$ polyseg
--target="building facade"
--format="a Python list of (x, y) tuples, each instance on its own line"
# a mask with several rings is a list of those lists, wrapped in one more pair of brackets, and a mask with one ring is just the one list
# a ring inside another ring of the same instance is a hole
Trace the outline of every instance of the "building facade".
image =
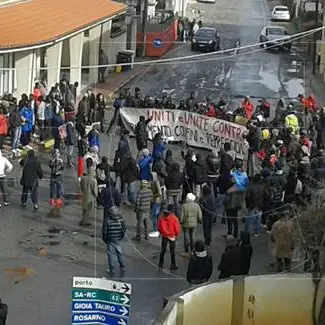
[(63, 74), (72, 82), (78, 82), (80, 86), (90, 84), (98, 81), (98, 68), (101, 49), (106, 53), (109, 64), (115, 64), (117, 53), (126, 48), (126, 31), (125, 20), (126, 5), (108, 0), (94, 0), (90, 2), (83, 0), (47, 0), (11, 1), (1, 0), (0, 5), (0, 94), (9, 93), (19, 96), (23, 93), (30, 94), (36, 80), (44, 80), (49, 87), (60, 81)]

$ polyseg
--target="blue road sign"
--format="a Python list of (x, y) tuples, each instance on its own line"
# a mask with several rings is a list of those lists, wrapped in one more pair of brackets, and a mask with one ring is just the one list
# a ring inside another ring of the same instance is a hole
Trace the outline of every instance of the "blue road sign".
[(113, 325), (128, 325), (128, 321), (127, 319), (115, 317), (102, 312), (75, 312), (72, 317), (72, 325), (86, 324), (90, 324)]
[(109, 302), (106, 302), (98, 300), (81, 300), (75, 301), (74, 299), (72, 306), (72, 311), (75, 312), (85, 312), (87, 311), (91, 312), (96, 311), (100, 312), (101, 311), (106, 313), (123, 317), (129, 317), (129, 311), (130, 311), (128, 307), (121, 305), (113, 304)]
[(158, 48), (162, 47), (163, 43), (163, 41), (161, 39), (157, 38), (153, 40), (153, 45), (157, 48)]
[(120, 282), (97, 278), (73, 277), (72, 304), (72, 325), (80, 324), (95, 325), (95, 324), (110, 325), (127, 325), (130, 314), (130, 307), (132, 287), (129, 283)]

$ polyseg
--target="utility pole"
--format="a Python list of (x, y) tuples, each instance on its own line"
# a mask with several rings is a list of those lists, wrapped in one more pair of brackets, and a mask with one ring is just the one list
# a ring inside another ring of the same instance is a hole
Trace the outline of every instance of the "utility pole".
[(132, 46), (132, 41), (133, 25), (134, 21), (133, 18), (135, 14), (135, 4), (134, 0), (128, 0), (126, 1), (127, 7), (126, 17), (125, 19), (127, 28), (126, 39), (126, 48), (127, 50), (131, 50)]
[(144, 0), (144, 4), (142, 14), (142, 47), (143, 45), (142, 52), (142, 56), (145, 57), (146, 55), (146, 36), (145, 34), (148, 17), (148, 0)]
[[(314, 76), (316, 74), (317, 60), (318, 62), (317, 53), (317, 36), (318, 32), (314, 32), (313, 37), (313, 61), (312, 72)], [(318, 18), (319, 4), (319, 0), (316, 0), (315, 5), (315, 24), (314, 28), (317, 28), (318, 26)]]

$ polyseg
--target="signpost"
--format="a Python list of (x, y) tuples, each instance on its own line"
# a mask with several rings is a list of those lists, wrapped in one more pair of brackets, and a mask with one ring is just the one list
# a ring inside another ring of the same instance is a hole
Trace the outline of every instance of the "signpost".
[(72, 302), (72, 325), (82, 324), (93, 325), (97, 324), (110, 325), (128, 325), (128, 320), (130, 316), (131, 290), (131, 284), (122, 282), (113, 281), (105, 279), (82, 277), (73, 277)]
[(159, 38), (157, 38), (153, 40), (153, 45), (157, 48), (158, 48), (162, 47), (163, 43), (163, 41)]

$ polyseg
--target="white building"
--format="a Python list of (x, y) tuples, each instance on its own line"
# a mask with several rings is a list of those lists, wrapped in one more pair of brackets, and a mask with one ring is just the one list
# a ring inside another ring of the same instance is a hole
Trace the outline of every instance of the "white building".
[(107, 55), (109, 63), (116, 63), (117, 52), (126, 48), (125, 14), (126, 5), (108, 0), (19, 0), (0, 0), (0, 95), (7, 92), (19, 96), (23, 93), (28, 94), (32, 92), (35, 80), (44, 79), (50, 87), (60, 80), (62, 73), (66, 74), (71, 82), (77, 81), (80, 85), (89, 83), (97, 82), (98, 76), (98, 68), (92, 68), (83, 72), (81, 66), (95, 66), (99, 64), (99, 52), (102, 48)]

